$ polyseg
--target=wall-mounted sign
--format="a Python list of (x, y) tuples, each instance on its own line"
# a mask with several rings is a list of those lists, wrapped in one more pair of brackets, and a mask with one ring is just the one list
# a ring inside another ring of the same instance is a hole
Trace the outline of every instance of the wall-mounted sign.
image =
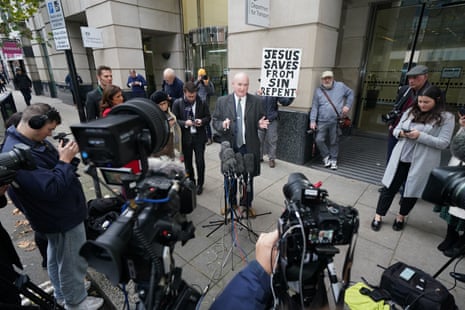
[(16, 41), (9, 41), (5, 40), (7, 41), (3, 41), (2, 52), (5, 58), (5, 60), (16, 60), (23, 59), (23, 55), (21, 45)]
[(66, 28), (60, 28), (62, 29), (57, 29), (52, 31), (55, 44), (55, 49), (58, 50), (66, 50), (71, 49), (71, 48)]
[(462, 67), (444, 67), (441, 72), (441, 79), (445, 79), (460, 78), (461, 75)]
[(93, 48), (103, 48), (103, 40), (102, 31), (101, 29), (86, 27), (80, 27), (84, 47)]
[(263, 52), (260, 85), (263, 96), (295, 97), (298, 84), (302, 51), (302, 49), (284, 48), (264, 48)]
[(264, 27), (269, 27), (270, 25), (269, 16), (270, 18), (270, 0), (247, 0), (246, 15), (246, 24)]

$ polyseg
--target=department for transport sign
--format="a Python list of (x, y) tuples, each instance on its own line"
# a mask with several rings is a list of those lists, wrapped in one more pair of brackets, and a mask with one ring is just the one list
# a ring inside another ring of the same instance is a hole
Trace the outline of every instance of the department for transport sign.
[(260, 88), (263, 95), (268, 96), (291, 97), (296, 97), (296, 92), (298, 84), (302, 51), (302, 49), (284, 48), (263, 48)]

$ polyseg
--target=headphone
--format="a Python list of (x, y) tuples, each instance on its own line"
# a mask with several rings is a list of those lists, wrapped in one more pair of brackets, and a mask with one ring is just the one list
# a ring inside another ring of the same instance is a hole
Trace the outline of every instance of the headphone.
[(28, 122), (29, 127), (37, 130), (42, 128), (45, 124), (47, 120), (51, 119), (55, 119), (58, 114), (57, 110), (55, 108), (51, 107), (45, 114), (32, 116), (31, 118)]

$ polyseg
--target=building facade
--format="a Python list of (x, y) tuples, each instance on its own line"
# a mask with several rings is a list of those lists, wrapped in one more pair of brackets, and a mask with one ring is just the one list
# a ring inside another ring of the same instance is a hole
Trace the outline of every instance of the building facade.
[[(87, 1), (61, 0), (73, 56), (77, 71), (89, 89), (96, 85), (95, 68), (103, 63), (113, 68), (114, 84), (125, 88), (129, 69), (134, 69), (148, 78), (148, 93), (161, 88), (163, 68), (172, 67), (182, 80), (195, 79), (198, 68), (205, 67), (215, 85), (217, 97), (229, 92), (230, 77), (239, 71), (246, 71), (250, 76), (250, 91), (258, 90), (263, 48), (302, 48), (301, 66), (296, 100), (286, 111), (305, 114), (309, 111), (314, 90), (319, 84), (321, 71), (334, 70), (336, 80), (342, 81), (354, 90), (356, 99), (351, 113), (357, 130), (385, 134), (386, 128), (379, 117), (391, 109), (398, 87), (405, 82), (405, 71), (417, 64), (426, 64), (430, 69), (429, 80), (446, 92), (449, 110), (465, 104), (465, 93), (463, 69), (465, 61), (465, 5), (463, 1), (445, 0), (412, 0), (394, 1), (372, 0), (293, 0), (289, 1), (257, 0), (236, 1), (232, 0), (127, 0), (121, 1), (93, 0)], [(45, 4), (40, 13), (27, 24), (43, 41), (33, 40), (26, 64), (27, 70), (42, 87), (45, 94), (54, 95), (53, 88), (57, 87), (57, 96), (61, 96), (65, 78), (69, 70), (64, 51), (55, 50), (53, 39), (49, 37), (50, 23)], [(102, 32), (103, 48), (84, 48), (80, 27), (84, 26), (98, 29)], [(264, 2), (268, 18), (268, 26), (256, 26), (248, 23), (247, 8)], [(307, 124), (302, 124), (297, 130), (304, 131)]]

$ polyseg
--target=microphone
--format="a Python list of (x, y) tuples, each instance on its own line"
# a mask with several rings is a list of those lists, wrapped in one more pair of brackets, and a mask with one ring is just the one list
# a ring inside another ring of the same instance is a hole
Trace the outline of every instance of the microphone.
[(461, 131), (457, 134), (455, 136), (452, 140), (451, 144), (450, 145), (450, 149), (453, 156), (457, 158), (461, 161), (465, 161), (465, 130), (459, 130)]
[(246, 153), (243, 157), (243, 160), (245, 168), (245, 172), (249, 174), (253, 174), (255, 169), (254, 154), (250, 153)]
[(230, 173), (234, 168), (235, 170), (235, 157), (234, 152), (232, 148), (226, 148), (223, 153), (222, 156), (221, 160), (222, 164), (222, 172), (223, 174), (227, 174)]
[(254, 155), (251, 153), (247, 153), (243, 155), (245, 170), (247, 174), (247, 192), (251, 192), (251, 177), (254, 172), (255, 169), (254, 168), (255, 164), (254, 159)]
[(223, 155), (225, 150), (232, 147), (231, 146), (231, 145), (229, 141), (225, 141), (221, 142), (221, 148), (219, 154), (220, 160), (223, 161)]
[(240, 175), (245, 173), (245, 169), (243, 156), (240, 152), (236, 152), (238, 153), (235, 153), (236, 167), (236, 172), (239, 176), (240, 173)]

